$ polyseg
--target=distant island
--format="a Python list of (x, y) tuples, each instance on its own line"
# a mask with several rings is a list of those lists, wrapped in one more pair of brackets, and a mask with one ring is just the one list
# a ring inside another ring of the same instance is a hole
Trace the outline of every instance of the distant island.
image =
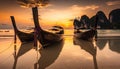
[[(12, 24), (2, 23), (0, 23), (0, 29), (13, 29), (13, 28)], [(25, 26), (17, 24), (19, 25), (18, 28), (21, 29), (28, 29), (28, 27), (32, 27), (32, 25)]]
[[(96, 13), (98, 17), (98, 22), (97, 20), (98, 23), (97, 28), (100, 29), (120, 29), (120, 9), (115, 9), (110, 12), (108, 18), (109, 16), (108, 20), (107, 18), (103, 11), (99, 11)], [(81, 29), (87, 29), (92, 28), (95, 24), (96, 20), (95, 22), (96, 18), (96, 15), (95, 15), (90, 18), (86, 15), (82, 15), (81, 18), (77, 19), (75, 18), (73, 23), (74, 27), (74, 28), (79, 27)]]

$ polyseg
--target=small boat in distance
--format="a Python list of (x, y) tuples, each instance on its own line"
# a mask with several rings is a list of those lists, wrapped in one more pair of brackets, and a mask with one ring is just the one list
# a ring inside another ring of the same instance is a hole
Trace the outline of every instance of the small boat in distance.
[(34, 32), (28, 33), (23, 32), (19, 30), (18, 29), (16, 25), (16, 23), (14, 17), (15, 16), (10, 16), (14, 30), (14, 31), (22, 43), (23, 42), (29, 42), (34, 40)]
[(5, 32), (9, 32), (9, 30), (5, 30)]
[(0, 32), (3, 32), (3, 30), (0, 30)]
[[(35, 27), (37, 34), (37, 38), (41, 44), (43, 48), (44, 47), (60, 41), (63, 39), (64, 29), (62, 27), (58, 26), (54, 26), (53, 30), (52, 28), (51, 31), (46, 31), (41, 28), (39, 24), (39, 22), (38, 18), (39, 20), (38, 15), (38, 8), (37, 7), (33, 7), (32, 10), (33, 14), (33, 18), (35, 26)], [(58, 29), (55, 29), (56, 28)], [(53, 31), (55, 32), (52, 32)]]

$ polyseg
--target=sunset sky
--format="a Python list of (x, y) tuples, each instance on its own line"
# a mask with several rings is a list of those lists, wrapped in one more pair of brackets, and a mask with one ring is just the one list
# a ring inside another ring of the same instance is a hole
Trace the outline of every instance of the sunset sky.
[[(60, 25), (64, 27), (65, 28), (72, 28), (73, 22), (72, 20), (77, 17), (81, 17), (83, 15), (89, 15), (87, 16), (91, 17), (96, 14), (96, 12), (100, 10), (104, 12), (105, 13), (107, 17), (111, 10), (115, 9), (120, 8), (120, 0), (50, 0), (50, 2), (48, 6), (43, 8), (39, 8), (39, 17), (40, 25), (44, 28), (48, 28), (54, 25)], [(14, 16), (18, 27), (24, 26), (22, 27), (30, 26), (34, 26), (32, 16), (32, 12), (31, 8), (26, 8), (20, 7), (20, 6), (17, 2), (17, 0), (1, 0), (0, 5), (0, 25), (6, 24), (11, 25), (11, 23), (10, 16)]]

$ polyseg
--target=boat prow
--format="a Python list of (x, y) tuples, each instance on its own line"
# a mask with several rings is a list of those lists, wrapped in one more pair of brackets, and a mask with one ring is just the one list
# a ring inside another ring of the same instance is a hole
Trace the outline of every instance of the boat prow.
[(29, 42), (34, 40), (34, 32), (26, 33), (19, 30), (18, 29), (16, 25), (16, 23), (14, 17), (15, 16), (10, 16), (11, 18), (12, 23), (14, 30), (15, 34), (17, 35), (21, 42)]

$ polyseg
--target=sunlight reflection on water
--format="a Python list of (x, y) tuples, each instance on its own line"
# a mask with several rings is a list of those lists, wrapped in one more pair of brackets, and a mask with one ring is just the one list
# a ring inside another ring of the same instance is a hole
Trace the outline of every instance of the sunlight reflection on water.
[[(65, 30), (65, 35), (71, 35), (69, 36), (65, 36), (64, 39), (64, 43), (62, 44), (58, 44), (54, 46), (49, 47), (45, 49), (41, 49), (37, 51), (34, 48), (33, 43), (29, 43), (23, 44), (18, 40), (17, 39), (17, 44), (14, 44), (13, 41), (13, 37), (11, 38), (0, 38), (0, 69), (15, 69), (13, 68), (20, 69), (57, 69), (94, 69), (95, 66), (98, 66), (98, 69), (118, 69), (120, 68), (120, 64), (119, 60), (120, 56), (120, 39), (98, 39), (96, 43), (95, 41), (94, 44), (92, 44), (92, 43), (80, 40), (81, 41), (74, 39), (73, 34), (73, 30)], [(99, 33), (102, 32), (102, 34), (120, 34), (120, 31), (118, 30), (98, 30)], [(90, 46), (93, 45), (98, 46), (97, 47), (97, 54), (98, 55), (94, 56), (95, 51), (94, 51), (93, 47)], [(10, 32), (12, 35), (14, 34), (13, 30), (10, 31)], [(9, 32), (5, 32), (5, 33), (9, 33)]]

